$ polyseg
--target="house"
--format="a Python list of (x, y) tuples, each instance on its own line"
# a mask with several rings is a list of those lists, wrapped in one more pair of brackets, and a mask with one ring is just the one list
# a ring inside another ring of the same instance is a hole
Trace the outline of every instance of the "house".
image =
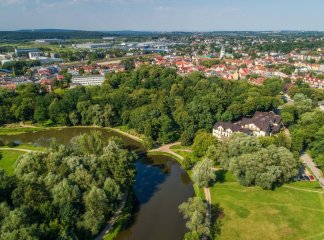
[(230, 136), (233, 132), (242, 132), (248, 134), (249, 134), (249, 130), (247, 129), (242, 128), (240, 124), (239, 123), (223, 122), (219, 122), (215, 124), (213, 130), (213, 136), (214, 136), (220, 139), (221, 138), (226, 138)]
[(244, 118), (240, 121), (234, 123), (230, 122), (219, 122), (214, 125), (213, 131), (213, 135), (218, 138), (226, 138), (230, 136), (234, 132), (241, 132), (249, 135), (258, 136), (256, 137), (263, 136), (270, 136), (279, 132), (283, 125), (282, 122), (281, 117), (272, 112), (256, 112), (252, 118)]
[(244, 118), (240, 121), (240, 125), (245, 129), (249, 129), (250, 130), (252, 135), (257, 136), (270, 136), (279, 132), (282, 127), (282, 120), (280, 116), (275, 114), (272, 112), (256, 112), (252, 118)]

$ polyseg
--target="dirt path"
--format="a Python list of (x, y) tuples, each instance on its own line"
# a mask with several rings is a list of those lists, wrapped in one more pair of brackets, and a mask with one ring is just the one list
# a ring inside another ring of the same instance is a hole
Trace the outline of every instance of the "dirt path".
[(20, 127), (27, 128), (36, 128), (38, 127), (31, 125), (27, 125), (23, 123), (25, 122), (21, 122), (19, 123)]
[(286, 188), (300, 191), (309, 192), (324, 194), (324, 190), (320, 191), (319, 189), (319, 191), (307, 189), (298, 188), (290, 186), (285, 186), (285, 185), (281, 187)]
[(123, 200), (113, 217), (111, 218), (107, 224), (107, 225), (103, 231), (95, 238), (95, 240), (99, 240), (103, 239), (105, 235), (111, 231), (114, 225), (118, 220), (126, 203), (127, 195), (126, 195)]
[(186, 152), (191, 153), (194, 152), (190, 149), (177, 149), (177, 151)]
[(127, 137), (139, 142), (143, 142), (143, 140), (139, 137), (128, 133), (116, 128), (108, 128), (108, 129), (119, 133), (119, 134), (127, 136)]

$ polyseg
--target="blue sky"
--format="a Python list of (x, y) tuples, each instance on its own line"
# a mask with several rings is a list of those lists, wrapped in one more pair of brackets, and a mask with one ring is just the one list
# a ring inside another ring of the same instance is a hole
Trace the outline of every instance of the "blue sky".
[(324, 31), (324, 0), (0, 0), (0, 30), (36, 29), (43, 28), (56, 28), (90, 30), (147, 30), (170, 31), (201, 31), (234, 30), (319, 30)]

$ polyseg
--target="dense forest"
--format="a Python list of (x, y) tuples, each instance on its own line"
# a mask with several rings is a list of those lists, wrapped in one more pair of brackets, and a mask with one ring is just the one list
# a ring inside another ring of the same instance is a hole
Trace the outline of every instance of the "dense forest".
[(126, 197), (134, 180), (135, 172), (134, 160), (136, 155), (123, 148), (118, 141), (110, 140), (105, 142), (99, 132), (93, 132), (88, 135), (82, 135), (74, 140), (73, 148), (53, 143), (51, 149), (46, 152), (34, 152), (23, 155), (17, 160), (14, 175), (9, 177), (4, 171), (0, 169), (0, 239), (12, 240), (18, 239), (91, 239), (96, 236), (114, 214), (119, 205)]
[(222, 80), (217, 78), (207, 78), (197, 72), (185, 77), (177, 75), (174, 69), (155, 66), (145, 66), (137, 70), (121, 73), (110, 73), (102, 86), (90, 87), (78, 87), (71, 89), (57, 89), (51, 93), (46, 93), (41, 86), (29, 84), (18, 86), (15, 91), (0, 89), (0, 123), (4, 123), (30, 120), (36, 123), (41, 123), (63, 125), (84, 125), (117, 126), (124, 125), (160, 143), (167, 143), (180, 138), (186, 145), (192, 143), (195, 132), (199, 129), (205, 129), (210, 131), (214, 123), (221, 120), (227, 121), (239, 119), (243, 116), (251, 115), (256, 111), (266, 111), (275, 110), (283, 101), (277, 96), (283, 87), (282, 81), (277, 79), (270, 79), (261, 87), (251, 85), (244, 81), (235, 82)]
[[(175, 69), (156, 66), (144, 66), (136, 70), (118, 73), (111, 73), (106, 76), (106, 80), (103, 85), (92, 87), (76, 87), (72, 89), (63, 89), (56, 87), (53, 92), (47, 93), (40, 85), (28, 84), (18, 86), (15, 91), (0, 88), (0, 124), (22, 121), (30, 121), (45, 125), (63, 125), (67, 126), (92, 125), (111, 127), (124, 126), (146, 136), (149, 142), (168, 143), (179, 139), (183, 145), (191, 145), (198, 130), (205, 130), (209, 133), (216, 121), (234, 121), (246, 116), (253, 115), (255, 111), (274, 111), (285, 102), (279, 97), (285, 88), (285, 81), (275, 78), (266, 80), (262, 86), (254, 86), (245, 81), (227, 81), (214, 77), (207, 78), (197, 72), (187, 76), (177, 75)], [(318, 101), (324, 99), (324, 91), (309, 88), (306, 84), (298, 83), (293, 87), (289, 89), (289, 93), (294, 99), (294, 105), (288, 104), (282, 107), (281, 112), (285, 126), (291, 129), (293, 141), (291, 151), (298, 152), (307, 147), (314, 147), (313, 155), (322, 162), (323, 155), (318, 147), (322, 141), (320, 129), (323, 125), (321, 115), (312, 112)], [(312, 121), (319, 119), (315, 124), (305, 123), (306, 116), (315, 114), (314, 118), (308, 117)], [(310, 131), (303, 131), (306, 127)], [(307, 132), (314, 133), (307, 136)]]

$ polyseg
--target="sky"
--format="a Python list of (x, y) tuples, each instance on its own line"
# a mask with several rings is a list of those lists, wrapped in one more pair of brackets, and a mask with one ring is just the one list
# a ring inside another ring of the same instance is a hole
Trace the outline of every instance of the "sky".
[(250, 30), (261, 31), (294, 30), (317, 30), (324, 31), (324, 0), (0, 0), (0, 30), (41, 29), (66, 29), (89, 30), (129, 30), (152, 31), (232, 31), (241, 30), (246, 31)]

